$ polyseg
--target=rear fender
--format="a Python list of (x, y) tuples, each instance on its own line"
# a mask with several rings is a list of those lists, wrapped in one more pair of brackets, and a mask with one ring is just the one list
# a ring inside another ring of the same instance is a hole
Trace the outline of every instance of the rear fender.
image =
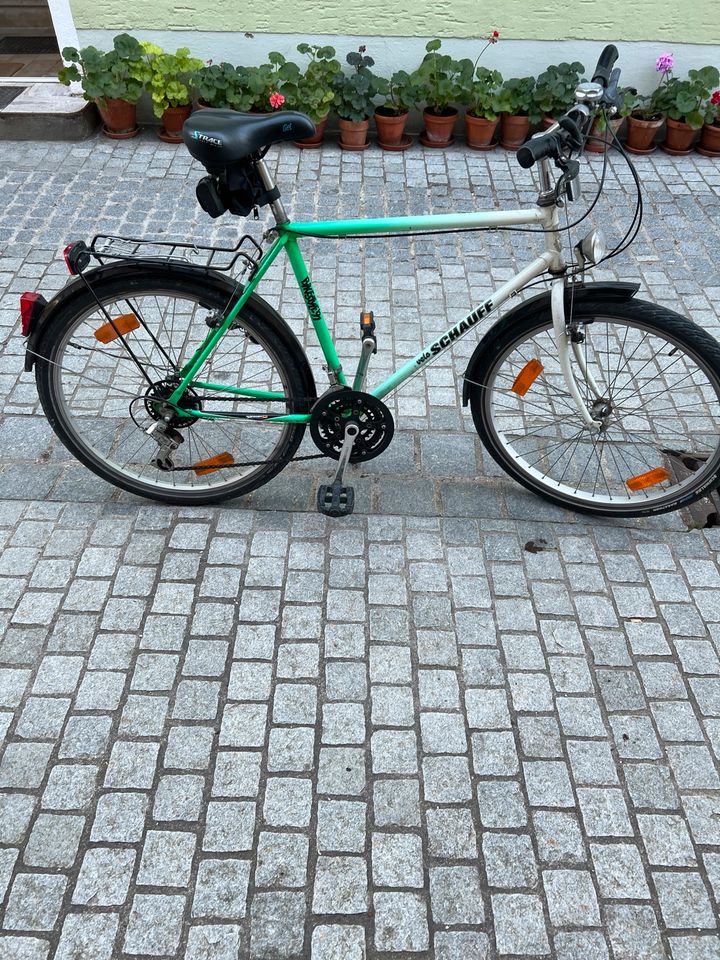
[[(608, 301), (625, 302), (635, 296), (639, 289), (639, 283), (609, 281), (579, 284), (565, 289), (565, 306), (568, 311), (573, 303), (580, 303), (590, 300), (604, 299)], [(551, 312), (551, 292), (547, 290), (520, 303), (502, 317), (498, 322), (506, 325), (528, 315)], [(486, 348), (485, 337), (493, 333), (491, 328), (472, 354), (465, 373), (462, 398), (463, 406), (468, 404), (471, 381), (475, 380), (475, 371)]]
[[(159, 280), (171, 273), (177, 277), (204, 284), (219, 290), (227, 302), (238, 299), (243, 288), (230, 277), (212, 270), (184, 264), (164, 264), (149, 260), (133, 260), (132, 262), (118, 261), (85, 271), (83, 276), (93, 286), (110, 279), (136, 281), (140, 272), (149, 275), (155, 274)], [(248, 308), (278, 336), (302, 372), (304, 381), (305, 395), (313, 401), (317, 396), (316, 387), (311, 368), (297, 339), (289, 326), (277, 311), (254, 292), (248, 300)], [(82, 277), (75, 277), (51, 299), (37, 320), (26, 344), (25, 371), (31, 371), (39, 354), (44, 334), (57, 314), (71, 304), (73, 299), (83, 297), (88, 289)]]

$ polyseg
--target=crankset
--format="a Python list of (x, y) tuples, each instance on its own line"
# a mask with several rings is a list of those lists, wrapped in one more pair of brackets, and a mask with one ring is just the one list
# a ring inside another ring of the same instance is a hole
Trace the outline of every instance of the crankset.
[(355, 463), (370, 460), (381, 454), (391, 442), (394, 432), (394, 422), (391, 412), (382, 401), (370, 394), (344, 387), (338, 390), (333, 390), (321, 396), (312, 408), (310, 423), (310, 433), (315, 444), (321, 452), (332, 459), (339, 460), (345, 442), (348, 426), (357, 427), (348, 462)]

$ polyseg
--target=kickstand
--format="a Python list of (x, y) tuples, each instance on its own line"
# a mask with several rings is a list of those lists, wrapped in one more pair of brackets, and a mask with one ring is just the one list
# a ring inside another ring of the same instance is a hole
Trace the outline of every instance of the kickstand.
[(330, 484), (321, 484), (318, 489), (317, 502), (317, 508), (319, 512), (332, 517), (348, 516), (354, 512), (354, 490), (352, 486), (347, 486), (343, 484), (344, 473), (350, 459), (355, 440), (359, 432), (357, 424), (351, 423), (346, 428), (343, 444), (334, 478)]

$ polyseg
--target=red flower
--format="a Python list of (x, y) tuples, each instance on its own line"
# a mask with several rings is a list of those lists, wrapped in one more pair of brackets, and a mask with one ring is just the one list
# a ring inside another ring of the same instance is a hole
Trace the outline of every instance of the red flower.
[(494, 44), (500, 39), (500, 33), (496, 30), (492, 30), (489, 38), (489, 42)]
[(358, 51), (362, 54), (364, 54), (365, 53), (367, 49), (366, 45), (360, 45), (358, 49)]
[(277, 92), (272, 92), (269, 97), (269, 103), (273, 109), (279, 109), (283, 105), (285, 101), (285, 97), (281, 94)]
[(710, 100), (710, 103), (715, 106), (720, 105), (720, 88), (712, 93)]

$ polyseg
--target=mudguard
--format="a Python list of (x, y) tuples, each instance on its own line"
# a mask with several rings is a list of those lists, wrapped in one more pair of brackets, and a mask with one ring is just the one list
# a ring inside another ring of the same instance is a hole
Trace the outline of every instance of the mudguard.
[[(635, 296), (639, 289), (639, 283), (614, 281), (578, 284), (565, 290), (565, 301), (566, 309), (570, 310), (571, 302), (580, 303), (588, 300), (601, 299), (618, 302), (625, 302)], [(502, 317), (498, 322), (504, 325), (517, 320), (524, 316), (542, 312), (551, 313), (551, 292), (547, 290), (520, 303)], [(470, 382), (475, 379), (475, 370), (485, 349), (484, 342), (486, 337), (492, 334), (493, 328), (490, 328), (478, 345), (470, 358), (465, 374), (462, 398), (463, 406), (468, 406)]]
[[(147, 275), (157, 274), (159, 280), (169, 274), (219, 289), (227, 301), (236, 300), (244, 289), (230, 277), (209, 269), (181, 263), (160, 263), (155, 260), (140, 260), (118, 261), (85, 271), (84, 276), (90, 284), (98, 284), (109, 279), (135, 281), (140, 273)], [(306, 396), (313, 401), (317, 396), (315, 381), (308, 361), (296, 337), (287, 323), (278, 312), (254, 292), (247, 301), (249, 309), (279, 337), (303, 374)], [(25, 370), (29, 372), (33, 369), (44, 333), (56, 314), (73, 300), (86, 293), (86, 284), (82, 278), (75, 277), (51, 299), (35, 323), (26, 343)]]

